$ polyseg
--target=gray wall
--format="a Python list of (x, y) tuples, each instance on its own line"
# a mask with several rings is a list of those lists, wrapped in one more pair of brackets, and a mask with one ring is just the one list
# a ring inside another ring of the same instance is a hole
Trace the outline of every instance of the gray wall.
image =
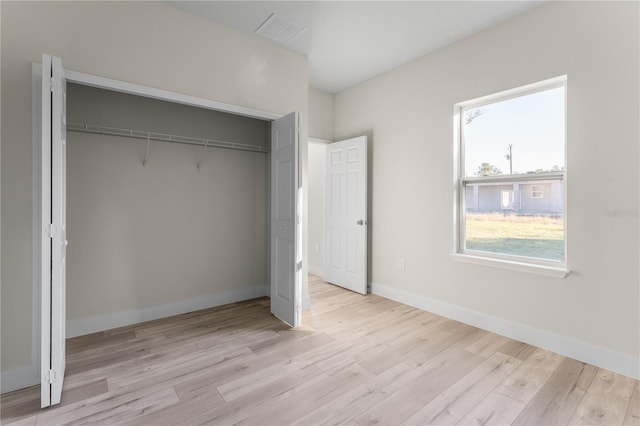
[[(607, 352), (637, 365), (640, 354), (640, 297), (638, 260), (640, 256), (640, 225), (638, 215), (640, 188), (639, 153), (640, 34), (638, 2), (547, 2), (524, 14), (391, 71), (335, 96), (335, 139), (370, 132), (372, 149), (372, 287), (433, 306), (445, 305), (555, 336), (568, 347), (575, 347), (577, 342), (594, 349), (573, 356)], [(573, 273), (563, 280), (536, 274), (458, 262), (452, 258), (454, 235), (453, 189), (454, 185), (453, 114), (455, 103), (567, 74), (567, 263)], [(615, 165), (615, 172), (603, 172), (597, 165)], [(406, 271), (397, 267), (400, 258), (406, 259)]]
[(310, 88), (309, 91), (309, 136), (315, 138), (333, 141), (334, 113), (334, 95), (329, 93)]
[[(484, 213), (491, 212), (503, 212), (502, 203), (502, 191), (514, 191), (514, 197), (513, 210), (508, 211), (536, 214), (549, 214), (564, 213), (564, 195), (562, 182), (553, 181), (551, 182), (540, 182), (533, 184), (475, 185), (467, 185), (465, 192), (465, 206), (467, 211)], [(534, 186), (542, 188), (542, 197), (538, 198), (532, 197), (532, 189)]]
[(323, 256), (325, 181), (325, 159), (326, 147), (325, 143), (333, 142), (334, 112), (334, 95), (329, 93), (309, 88), (309, 136), (316, 139), (309, 143), (308, 152), (308, 240), (307, 238), (309, 272), (322, 276)]
[[(551, 182), (542, 182), (538, 184), (520, 184), (520, 210), (524, 212), (540, 213), (561, 213), (564, 211), (563, 204), (564, 195), (562, 182), (555, 181)], [(537, 198), (532, 196), (532, 191), (534, 187), (540, 187), (542, 190), (542, 196)]]
[(138, 96), (129, 95), (112, 91), (99, 89), (87, 86), (68, 83), (67, 123), (93, 124), (111, 127), (131, 128), (138, 130), (150, 130), (154, 132), (199, 138), (206, 138), (268, 147), (270, 126), (268, 122), (251, 118)]
[(326, 150), (327, 144), (310, 142), (309, 147), (308, 172), (309, 180), (309, 228), (308, 239), (309, 261), (309, 272), (322, 276), (323, 262), (323, 254), (325, 207), (325, 186)]
[[(67, 172), (68, 186), (68, 203), (67, 318), (73, 330), (74, 322), (85, 322), (93, 317), (141, 309), (223, 292), (238, 292), (253, 288), (260, 294), (260, 288), (267, 285), (267, 154), (211, 148), (207, 149), (200, 170), (195, 167), (203, 148), (163, 142), (151, 142), (147, 164), (142, 166), (146, 141), (122, 137), (69, 132)], [(161, 101), (70, 84), (68, 88), (67, 111), (68, 122), (93, 124), (267, 146), (269, 126), (268, 122)]]

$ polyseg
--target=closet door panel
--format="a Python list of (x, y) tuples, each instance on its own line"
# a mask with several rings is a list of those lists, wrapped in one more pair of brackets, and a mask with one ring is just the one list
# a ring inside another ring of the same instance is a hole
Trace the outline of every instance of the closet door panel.
[(44, 54), (42, 65), (42, 88), (41, 95), (42, 109), (41, 138), (41, 219), (40, 251), (41, 263), (40, 267), (41, 279), (41, 406), (45, 407), (60, 403), (65, 371), (66, 281), (66, 82), (61, 59)]
[(272, 122), (271, 135), (271, 298), (271, 312), (281, 320), (294, 327), (301, 324), (301, 292), (300, 207), (298, 194), (300, 189), (298, 147), (298, 114), (294, 112)]

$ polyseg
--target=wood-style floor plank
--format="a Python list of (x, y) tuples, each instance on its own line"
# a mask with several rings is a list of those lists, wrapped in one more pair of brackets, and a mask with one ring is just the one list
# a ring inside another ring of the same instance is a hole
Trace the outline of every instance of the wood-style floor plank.
[(495, 392), (527, 405), (544, 385), (565, 358), (557, 354), (540, 349), (538, 349), (495, 389)]
[(353, 387), (332, 400), (330, 404), (317, 408), (295, 422), (300, 425), (311, 424), (342, 424), (384, 400), (387, 396), (392, 394), (419, 378), (421, 374), (418, 370), (400, 363), (359, 386)]
[(624, 426), (640, 426), (640, 381), (636, 381), (635, 387), (633, 392), (627, 412), (625, 417)]
[(631, 398), (635, 384), (634, 380), (624, 376), (600, 369), (596, 375), (571, 420), (569, 424), (578, 425), (602, 425), (623, 424)]
[(593, 366), (572, 359), (566, 358), (558, 367), (551, 377), (543, 387), (515, 420), (512, 424), (519, 425), (530, 425), (534, 426), (545, 425), (561, 425), (568, 424), (575, 411), (582, 400), (598, 369)]
[(303, 326), (291, 329), (270, 314), (268, 297), (240, 302), (69, 339), (67, 343), (67, 371), (61, 405), (40, 410), (38, 386), (1, 395), (0, 423), (16, 425), (80, 425), (97, 424), (158, 425), (308, 425), (331, 424), (354, 425), (441, 424), (482, 425), (622, 424), (640, 426), (640, 388), (637, 381), (519, 342), (373, 295), (363, 296), (326, 283), (312, 276), (310, 280), (311, 309), (304, 312)]
[(394, 425), (402, 423), (418, 411), (469, 372), (481, 364), (484, 359), (463, 350), (449, 353), (448, 356), (424, 364), (420, 367), (424, 373), (416, 380), (389, 396), (384, 400), (353, 419), (359, 425)]
[(452, 425), (457, 423), (502, 381), (517, 368), (521, 361), (500, 353), (495, 353), (452, 385), (409, 418), (404, 423), (412, 425), (435, 424), (443, 425), (447, 424)]
[(315, 380), (293, 387), (269, 400), (262, 401), (259, 406), (254, 407), (243, 414), (243, 418), (237, 423), (253, 425), (259, 424), (282, 425), (292, 424), (318, 407), (330, 407), (336, 399), (355, 387), (367, 383), (375, 377), (370, 373), (360, 367), (353, 365), (331, 376), (318, 376)]
[(513, 420), (517, 417), (519, 413), (523, 411), (525, 405), (508, 397), (498, 393), (492, 392), (478, 403), (464, 418), (457, 423), (459, 425), (494, 425), (498, 426), (511, 424)]
[(506, 378), (488, 395), (473, 408), (458, 424), (465, 425), (500, 425), (511, 424), (543, 386), (558, 366), (564, 359), (564, 357), (538, 348), (511, 374)]

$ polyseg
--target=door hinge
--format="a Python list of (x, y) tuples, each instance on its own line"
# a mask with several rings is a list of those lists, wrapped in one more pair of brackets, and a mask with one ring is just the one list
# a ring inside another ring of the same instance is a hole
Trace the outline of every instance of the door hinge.
[(303, 262), (301, 261), (300, 261), (296, 263), (295, 267), (295, 271), (297, 272), (302, 270), (302, 266)]
[(56, 234), (56, 227), (54, 224), (51, 224), (47, 225), (46, 233), (49, 238), (54, 238)]
[(52, 384), (56, 382), (57, 380), (57, 375), (55, 370), (49, 370), (45, 372), (43, 380), (44, 383)]
[(54, 91), (55, 81), (54, 83), (54, 78), (52, 78), (54, 77), (50, 78), (49, 83), (49, 88), (52, 93)]

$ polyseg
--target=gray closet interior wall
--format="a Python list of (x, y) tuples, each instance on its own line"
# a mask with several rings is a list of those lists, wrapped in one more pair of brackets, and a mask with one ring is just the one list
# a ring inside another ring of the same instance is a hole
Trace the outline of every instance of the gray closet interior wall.
[[(147, 161), (143, 167), (146, 140), (117, 136), (70, 132), (68, 136), (67, 165), (68, 209), (67, 320), (71, 322), (202, 298), (245, 298), (268, 294), (267, 259), (268, 154), (208, 147), (198, 170), (196, 166), (203, 148), (181, 144), (151, 141)], [(67, 122), (123, 128), (257, 145), (267, 147), (269, 142), (269, 122), (79, 85), (68, 84)]]

